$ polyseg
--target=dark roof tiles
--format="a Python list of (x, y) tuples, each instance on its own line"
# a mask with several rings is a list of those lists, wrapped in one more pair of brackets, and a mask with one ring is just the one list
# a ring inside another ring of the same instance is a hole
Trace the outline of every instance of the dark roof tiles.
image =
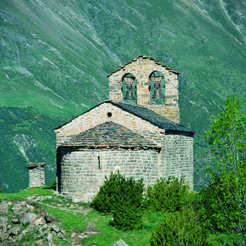
[(69, 140), (62, 145), (63, 146), (75, 147), (94, 148), (112, 148), (116, 147), (129, 148), (160, 148), (150, 140), (131, 130), (116, 123), (112, 122), (107, 122), (99, 125), (93, 128), (87, 130), (79, 134), (74, 136)]
[(112, 104), (141, 118), (163, 129), (167, 132), (184, 132), (189, 133), (193, 135), (195, 133), (181, 125), (171, 121), (160, 115), (149, 109), (145, 107), (127, 103), (125, 103), (118, 101), (111, 101)]

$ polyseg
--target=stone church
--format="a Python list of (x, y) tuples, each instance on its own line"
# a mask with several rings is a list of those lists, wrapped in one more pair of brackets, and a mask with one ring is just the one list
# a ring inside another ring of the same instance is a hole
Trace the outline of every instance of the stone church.
[(104, 181), (105, 175), (109, 176), (111, 172), (119, 172), (127, 177), (132, 176), (137, 179), (143, 178), (145, 185), (153, 184), (157, 178), (165, 178), (169, 176), (181, 177), (182, 174), (192, 189), (193, 185), (193, 138), (194, 132), (179, 124), (180, 118), (178, 100), (178, 71), (173, 70), (154, 58), (140, 55), (109, 75), (109, 100), (104, 101), (61, 126), (55, 129), (57, 148), (57, 167), (58, 189), (60, 193), (71, 198), (75, 201), (89, 202), (96, 195)]

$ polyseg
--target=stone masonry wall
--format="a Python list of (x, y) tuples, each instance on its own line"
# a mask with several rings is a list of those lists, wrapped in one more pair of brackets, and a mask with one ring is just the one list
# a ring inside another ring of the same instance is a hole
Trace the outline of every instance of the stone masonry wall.
[(153, 184), (156, 180), (158, 176), (158, 152), (154, 150), (103, 150), (105, 149), (97, 150), (80, 150), (60, 149), (60, 167), (58, 167), (58, 183), (59, 191), (64, 195), (68, 195), (72, 197), (74, 201), (90, 202), (99, 190), (99, 187), (104, 183), (105, 175), (109, 176), (111, 172), (117, 172), (118, 169), (122, 175), (129, 177), (133, 176), (136, 179), (144, 178), (144, 184)]
[[(124, 126), (134, 131), (138, 131), (138, 133), (144, 132), (144, 134), (151, 132), (154, 134), (159, 134), (160, 132), (164, 133), (164, 130), (160, 130), (157, 126), (155, 126), (147, 121), (144, 120), (115, 106), (108, 102), (109, 103), (104, 103), (82, 115), (79, 116), (67, 124), (56, 130), (55, 129), (56, 135), (56, 143), (57, 147), (67, 140), (72, 136), (70, 135), (76, 135), (86, 130), (108, 121), (112, 121), (119, 124)], [(111, 113), (111, 117), (107, 117), (109, 112)]]
[[(137, 82), (137, 104), (148, 107), (153, 110), (157, 113), (177, 123), (180, 123), (180, 118), (178, 102), (178, 76), (176, 72), (172, 71), (160, 62), (157, 62), (153, 59), (146, 59), (142, 57), (139, 57), (128, 64), (122, 67), (116, 72), (112, 73), (109, 77), (109, 96), (110, 100), (117, 100), (122, 101), (123, 99), (121, 88), (124, 75), (129, 73), (133, 74), (136, 78)], [(150, 75), (155, 71), (159, 71), (164, 75), (165, 81), (165, 105), (161, 105), (162, 109), (158, 106), (150, 105), (150, 94), (149, 89)]]
[(174, 176), (180, 178), (182, 174), (183, 175), (184, 175), (186, 182), (191, 186), (189, 187), (193, 188), (193, 137), (184, 135), (173, 135), (169, 134), (171, 135), (166, 135), (165, 142), (165, 147), (164, 154), (163, 156), (161, 151), (161, 158), (164, 158), (164, 164), (159, 170), (159, 174), (161, 177), (164, 173), (166, 177), (170, 176)]
[(44, 185), (45, 185), (45, 171), (44, 169), (45, 163), (28, 163), (27, 165), (26, 163), (26, 168), (30, 169), (29, 170), (29, 187), (40, 187)]

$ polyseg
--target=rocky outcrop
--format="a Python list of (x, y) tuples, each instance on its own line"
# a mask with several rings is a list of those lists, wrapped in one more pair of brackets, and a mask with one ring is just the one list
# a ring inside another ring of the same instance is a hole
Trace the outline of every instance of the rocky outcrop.
[(25, 245), (30, 245), (30, 242), (26, 242), (25, 238), (27, 238), (29, 234), (33, 234), (36, 242), (32, 242), (32, 245), (37, 245), (41, 246), (46, 244), (51, 245), (57, 245), (56, 242), (58, 240), (66, 240), (64, 236), (65, 232), (57, 222), (56, 218), (48, 213), (42, 208), (30, 202), (24, 201), (13, 201), (2, 201), (0, 204), (0, 245), (14, 245), (18, 244)]

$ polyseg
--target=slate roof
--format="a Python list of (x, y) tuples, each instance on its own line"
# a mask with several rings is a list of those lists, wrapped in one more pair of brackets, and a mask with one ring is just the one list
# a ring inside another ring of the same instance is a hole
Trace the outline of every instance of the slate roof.
[(110, 148), (114, 147), (129, 148), (151, 148), (160, 149), (157, 145), (150, 140), (131, 130), (116, 123), (112, 122), (107, 122), (99, 125), (93, 128), (87, 130), (73, 137), (61, 146), (73, 147), (96, 148)]
[(138, 57), (133, 59), (119, 68), (112, 72), (110, 73), (112, 74), (107, 75), (107, 77), (111, 77), (110, 76), (118, 71), (119, 71), (124, 68), (129, 64), (133, 63), (135, 61), (140, 58), (145, 59), (153, 60), (155, 63), (155, 64), (159, 65), (163, 67), (166, 67), (167, 70), (171, 70), (169, 71), (172, 72), (176, 74), (180, 74), (180, 72), (178, 71), (176, 71), (164, 64), (158, 60), (152, 57), (150, 57), (142, 55), (138, 55)]
[[(121, 102), (122, 101), (106, 100), (104, 101), (99, 104), (84, 112), (82, 115), (88, 112), (99, 106), (104, 103), (111, 103), (116, 106), (143, 119), (153, 124), (166, 131), (166, 133), (182, 132), (193, 136), (194, 132), (188, 129), (181, 125), (171, 121), (160, 115), (149, 109), (145, 107), (133, 104)], [(82, 116), (80, 115), (76, 117), (56, 128), (53, 130), (56, 130), (68, 124), (73, 120), (80, 116)]]
[(189, 133), (193, 135), (195, 133), (181, 125), (171, 121), (160, 115), (149, 109), (145, 107), (128, 103), (124, 103), (120, 101), (110, 101), (112, 104), (141, 118), (163, 129), (167, 132), (184, 132)]

